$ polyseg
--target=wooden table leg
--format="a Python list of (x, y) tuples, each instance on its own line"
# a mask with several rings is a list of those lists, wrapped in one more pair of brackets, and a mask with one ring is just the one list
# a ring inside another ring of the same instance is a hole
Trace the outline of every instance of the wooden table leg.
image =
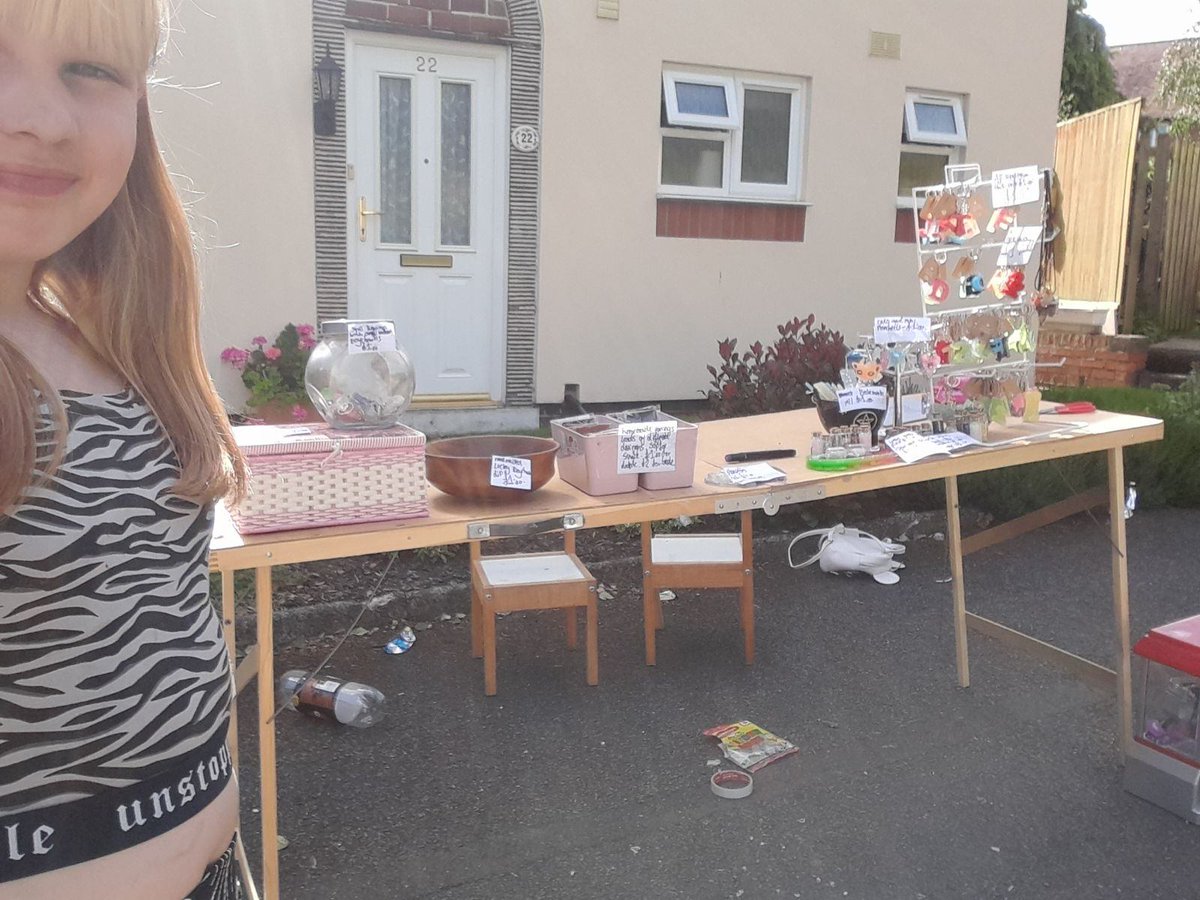
[[(235, 571), (221, 570), (222, 614), (224, 634), (229, 660), (231, 679), (237, 666), (235, 624)], [(238, 765), (237, 712), (236, 695), (231, 705), (228, 739), (233, 767), (236, 772)]]
[(970, 686), (965, 600), (965, 586), (963, 566), (962, 545), (957, 477), (952, 476), (945, 479), (947, 518), (947, 548), (951, 567), (957, 671), (959, 686), (965, 688)]
[(273, 623), (271, 566), (256, 568), (256, 599), (258, 659), (258, 694), (262, 860), (263, 897), (267, 900), (279, 900), (279, 889), (276, 748), (276, 735), (273, 715), (275, 708), (273, 661)]
[(1118, 743), (1123, 755), (1130, 749), (1128, 745), (1132, 738), (1132, 695), (1131, 674), (1128, 571), (1126, 542), (1123, 449), (1118, 447), (1107, 451), (1114, 618), (1117, 657), (1115, 666), (1118, 684), (1119, 726), (1120, 730)]

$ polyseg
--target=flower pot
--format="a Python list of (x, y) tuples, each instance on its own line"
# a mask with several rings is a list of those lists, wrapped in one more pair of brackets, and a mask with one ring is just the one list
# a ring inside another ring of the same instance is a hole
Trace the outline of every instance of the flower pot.
[(258, 420), (263, 424), (283, 425), (288, 424), (319, 423), (321, 419), (310, 400), (306, 399), (299, 401), (273, 400), (257, 406), (246, 405), (246, 416)]

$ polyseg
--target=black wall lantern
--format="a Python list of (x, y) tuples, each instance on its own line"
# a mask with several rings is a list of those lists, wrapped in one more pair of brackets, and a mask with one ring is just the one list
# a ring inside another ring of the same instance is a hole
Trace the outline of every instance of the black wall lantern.
[(336, 112), (337, 102), (340, 94), (343, 70), (331, 56), (327, 43), (324, 56), (314, 68), (318, 97), (314, 102), (314, 131), (319, 136), (333, 136), (336, 132)]

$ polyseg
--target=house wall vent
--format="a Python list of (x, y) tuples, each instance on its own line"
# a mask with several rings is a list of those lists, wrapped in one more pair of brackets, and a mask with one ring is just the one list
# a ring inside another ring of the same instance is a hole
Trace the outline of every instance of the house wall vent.
[(869, 57), (896, 59), (901, 59), (901, 34), (870, 31), (869, 36)]
[(619, 19), (620, 9), (620, 0), (597, 0), (596, 14), (598, 18), (611, 19), (615, 20)]

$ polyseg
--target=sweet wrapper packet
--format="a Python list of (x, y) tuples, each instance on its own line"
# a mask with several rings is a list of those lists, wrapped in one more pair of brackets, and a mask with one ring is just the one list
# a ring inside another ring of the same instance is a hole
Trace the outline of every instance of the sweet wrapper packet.
[(790, 742), (748, 721), (742, 721), (735, 723), (715, 726), (704, 730), (702, 734), (719, 739), (723, 753), (731, 762), (748, 771), (753, 772), (780, 759), (798, 752), (798, 748)]

